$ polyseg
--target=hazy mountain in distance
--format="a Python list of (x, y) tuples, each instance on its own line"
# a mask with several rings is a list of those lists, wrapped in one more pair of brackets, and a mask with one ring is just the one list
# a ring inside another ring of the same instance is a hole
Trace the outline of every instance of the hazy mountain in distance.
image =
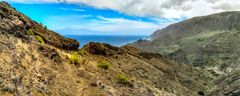
[(93, 35), (98, 33), (100, 32), (85, 29), (80, 29), (66, 28), (62, 28), (64, 29), (54, 30), (57, 32), (63, 35)]
[(151, 40), (140, 40), (130, 45), (138, 48), (144, 51), (150, 52), (154, 52), (159, 53), (170, 59), (175, 60), (180, 63), (188, 64), (193, 66), (202, 68), (207, 70), (211, 70), (219, 75), (213, 82), (219, 86), (214, 89), (215, 91), (211, 94), (217, 93), (221, 93), (220, 96), (225, 95), (223, 96), (228, 96), (233, 93), (237, 95), (233, 96), (240, 96), (240, 84), (239, 80), (240, 76), (239, 74), (240, 66), (240, 21), (240, 12), (236, 11), (231, 12), (226, 12), (209, 15), (207, 16), (197, 17), (185, 20), (181, 22), (170, 25), (162, 29), (155, 32), (150, 36)]

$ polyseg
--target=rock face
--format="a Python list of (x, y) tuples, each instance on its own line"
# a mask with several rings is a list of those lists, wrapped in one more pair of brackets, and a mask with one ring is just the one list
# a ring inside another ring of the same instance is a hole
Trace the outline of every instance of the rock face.
[(106, 44), (98, 43), (90, 42), (89, 44), (85, 45), (83, 49), (87, 50), (89, 53), (99, 55), (107, 56), (111, 56), (115, 54), (121, 54), (122, 52), (122, 50), (116, 47), (109, 45), (111, 44)]
[(1, 2), (0, 5), (0, 57), (0, 96), (44, 96), (48, 95), (53, 96), (196, 96), (207, 92), (207, 88), (205, 85), (213, 76), (209, 76), (209, 72), (201, 69), (195, 68), (182, 64), (178, 64), (165, 58), (161, 55), (157, 54), (141, 52), (137, 49), (129, 46), (125, 46), (121, 48), (115, 47), (108, 44), (96, 43), (90, 43), (80, 50), (76, 50), (80, 44), (74, 40), (65, 38), (45, 28), (17, 11), (5, 2)]
[[(207, 16), (193, 18), (174, 24), (170, 25), (164, 29), (154, 32), (151, 36), (151, 41), (144, 40), (140, 40), (132, 44), (131, 45), (141, 49), (148, 52), (157, 52), (170, 59), (175, 60), (180, 63), (183, 63), (209, 70), (212, 70), (217, 77), (213, 80), (214, 84), (209, 84), (212, 88), (214, 95), (220, 95), (235, 96), (234, 94), (238, 94), (236, 96), (238, 96), (240, 91), (239, 89), (240, 85), (239, 79), (240, 75), (238, 73), (240, 69), (239, 59), (240, 35), (240, 12), (227, 12), (215, 14)], [(218, 87), (214, 86), (212, 85), (217, 85)]]
[(73, 50), (77, 50), (79, 46), (79, 42), (78, 42), (75, 40), (67, 38), (65, 38), (58, 34), (50, 30), (48, 30), (41, 25), (31, 20), (31, 19), (24, 15), (18, 12), (8, 4), (5, 2), (1, 2), (0, 7), (0, 33), (3, 34), (12, 34), (15, 36), (20, 37), (27, 40), (29, 36), (28, 35), (28, 30), (31, 30), (33, 34), (31, 35), (40, 36), (45, 42), (46, 43), (62, 49)]

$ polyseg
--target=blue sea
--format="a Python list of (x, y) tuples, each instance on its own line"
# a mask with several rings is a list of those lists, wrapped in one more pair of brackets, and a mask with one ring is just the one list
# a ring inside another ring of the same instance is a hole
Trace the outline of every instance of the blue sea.
[(77, 36), (75, 35), (67, 35), (66, 37), (75, 39), (79, 41), (80, 43), (80, 47), (83, 47), (84, 45), (89, 43), (90, 42), (96, 42), (107, 43), (115, 46), (120, 47), (129, 43), (132, 43), (140, 39), (143, 39), (148, 36), (102, 36), (86, 35)]

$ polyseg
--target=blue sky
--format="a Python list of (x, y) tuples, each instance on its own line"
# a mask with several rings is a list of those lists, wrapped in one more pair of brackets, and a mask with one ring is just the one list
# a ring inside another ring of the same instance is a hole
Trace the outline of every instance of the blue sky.
[(45, 25), (50, 29), (58, 32), (64, 35), (149, 35), (153, 32), (160, 28), (164, 27), (172, 22), (175, 22), (180, 20), (178, 19), (168, 19), (152, 17), (143, 17), (127, 15), (123, 13), (119, 13), (118, 11), (114, 11), (109, 9), (100, 9), (81, 4), (81, 5), (61, 3), (43, 3), (45, 4), (39, 3), (30, 4), (22, 3), (18, 3), (12, 2), (14, 3), (10, 3), (11, 5), (21, 12), (25, 14), (34, 20)]
[(0, 0), (3, 1), (7, 1), (14, 7), (34, 20), (47, 26), (48, 28), (64, 35), (149, 35), (158, 29), (162, 29), (168, 25), (189, 18), (197, 16), (201, 16), (225, 11), (238, 11), (240, 8), (240, 1), (232, 0)]

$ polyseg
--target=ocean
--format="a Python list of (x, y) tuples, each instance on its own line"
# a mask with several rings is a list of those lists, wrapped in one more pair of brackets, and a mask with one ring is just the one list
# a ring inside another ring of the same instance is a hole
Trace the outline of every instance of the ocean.
[(129, 43), (132, 43), (140, 39), (143, 39), (148, 36), (108, 36), (110, 35), (106, 36), (99, 36), (95, 35), (97, 36), (91, 35), (83, 35), (79, 36), (73, 35), (67, 35), (66, 37), (75, 39), (80, 42), (80, 47), (83, 47), (84, 45), (89, 43), (90, 42), (97, 42), (106, 43), (110, 44), (114, 46), (120, 47)]

